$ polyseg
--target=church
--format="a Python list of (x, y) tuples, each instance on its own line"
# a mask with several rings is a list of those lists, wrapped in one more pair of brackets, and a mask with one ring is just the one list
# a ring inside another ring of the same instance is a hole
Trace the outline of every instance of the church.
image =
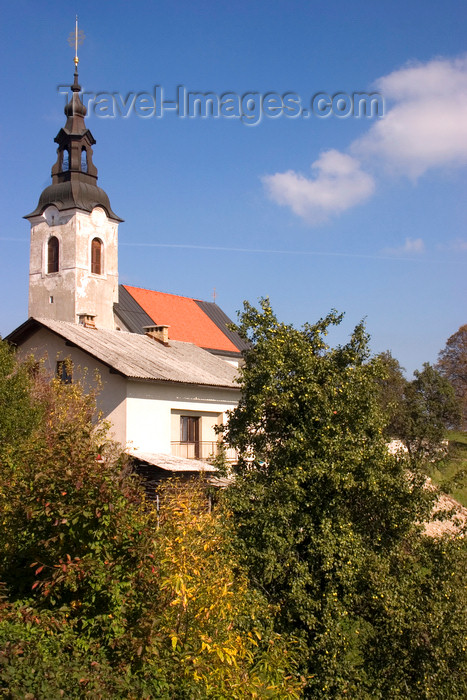
[(241, 394), (235, 375), (247, 343), (229, 328), (230, 320), (215, 303), (118, 284), (118, 228), (122, 220), (113, 210), (106, 192), (97, 185), (97, 169), (93, 161), (94, 138), (85, 123), (86, 107), (81, 103), (76, 58), (71, 98), (65, 108), (66, 123), (56, 136), (57, 159), (52, 168), (52, 182), (41, 194), (36, 208), (25, 216), (31, 227), (28, 319), (5, 339), (18, 348), (21, 357), (32, 355), (43, 364), (50, 376), (57, 375), (63, 382), (90, 381), (97, 371), (103, 384), (98, 407), (111, 425), (111, 434), (142, 466), (160, 475), (214, 471), (209, 461), (221, 449), (216, 427), (224, 422), (228, 411), (235, 407)]

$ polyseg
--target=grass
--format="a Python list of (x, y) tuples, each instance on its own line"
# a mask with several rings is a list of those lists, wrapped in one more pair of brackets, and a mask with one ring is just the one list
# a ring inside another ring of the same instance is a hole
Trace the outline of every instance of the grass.
[(445, 459), (439, 463), (430, 475), (433, 481), (465, 507), (467, 507), (467, 432), (453, 431), (449, 431), (447, 438), (449, 443), (448, 453)]

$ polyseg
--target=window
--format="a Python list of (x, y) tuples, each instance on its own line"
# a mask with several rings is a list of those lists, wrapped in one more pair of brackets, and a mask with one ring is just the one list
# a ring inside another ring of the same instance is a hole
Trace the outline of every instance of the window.
[(69, 170), (69, 150), (65, 148), (62, 152), (62, 171), (66, 171)]
[(57, 361), (56, 368), (56, 376), (62, 383), (67, 384), (72, 384), (72, 363), (70, 359), (66, 359), (68, 360), (63, 360)]
[(181, 421), (180, 425), (181, 429), (181, 437), (180, 435), (181, 442), (195, 442), (199, 441), (199, 417), (181, 416)]
[(47, 274), (59, 272), (59, 242), (57, 237), (53, 236), (49, 240), (47, 246)]
[(185, 416), (180, 416), (180, 443), (187, 445), (193, 445), (194, 457), (199, 458), (199, 449), (200, 445), (199, 440), (199, 432), (200, 419), (199, 417)]
[(39, 379), (41, 367), (41, 363), (39, 362), (34, 362), (28, 366), (28, 371), (29, 377), (33, 380)]
[(81, 153), (81, 170), (82, 172), (87, 173), (88, 170), (87, 165), (87, 152), (85, 147), (83, 147)]
[(103, 244), (101, 240), (97, 238), (92, 240), (91, 247), (91, 273), (101, 275), (102, 273), (102, 254)]

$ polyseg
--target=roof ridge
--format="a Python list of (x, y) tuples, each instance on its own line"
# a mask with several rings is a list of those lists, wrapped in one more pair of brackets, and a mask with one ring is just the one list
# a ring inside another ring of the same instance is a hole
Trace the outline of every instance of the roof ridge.
[(141, 291), (153, 292), (159, 294), (163, 294), (169, 296), (178, 297), (178, 298), (191, 300), (196, 302), (199, 301), (203, 303), (214, 303), (212, 302), (207, 302), (203, 300), (194, 297), (190, 297), (183, 295), (170, 293), (144, 287), (139, 287), (132, 285), (122, 284), (123, 287), (127, 289), (129, 288), (143, 290)]
[[(151, 345), (154, 341), (145, 333), (140, 334), (130, 331), (114, 329), (104, 328), (97, 326), (94, 328), (89, 328), (81, 324), (70, 321), (66, 321), (41, 317), (32, 316), (29, 318), (48, 327), (50, 323), (63, 325), (82, 330), (94, 332), (102, 332), (114, 334), (120, 336), (138, 336), (141, 338), (146, 339)], [(209, 352), (209, 348), (204, 348), (191, 341), (185, 340), (170, 339), (170, 345), (178, 344), (179, 345), (189, 345)]]

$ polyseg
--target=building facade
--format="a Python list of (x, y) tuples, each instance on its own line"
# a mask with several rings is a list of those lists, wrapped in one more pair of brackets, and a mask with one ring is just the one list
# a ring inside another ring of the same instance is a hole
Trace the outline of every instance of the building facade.
[(240, 394), (236, 378), (238, 365), (247, 344), (229, 327), (230, 320), (214, 303), (118, 284), (118, 227), (122, 220), (112, 210), (108, 196), (97, 184), (97, 169), (93, 162), (94, 138), (85, 123), (86, 110), (81, 101), (77, 70), (75, 70), (71, 99), (65, 107), (66, 124), (56, 136), (57, 159), (52, 168), (52, 183), (41, 193), (37, 207), (25, 217), (31, 226), (28, 320), (7, 337), (23, 356), (32, 354), (41, 361), (49, 374), (57, 374), (64, 381), (91, 381), (97, 371), (103, 384), (98, 406), (112, 425), (113, 436), (132, 454), (146, 464), (168, 472), (212, 470), (208, 463), (220, 446), (216, 427), (226, 421), (227, 413), (237, 404)]

